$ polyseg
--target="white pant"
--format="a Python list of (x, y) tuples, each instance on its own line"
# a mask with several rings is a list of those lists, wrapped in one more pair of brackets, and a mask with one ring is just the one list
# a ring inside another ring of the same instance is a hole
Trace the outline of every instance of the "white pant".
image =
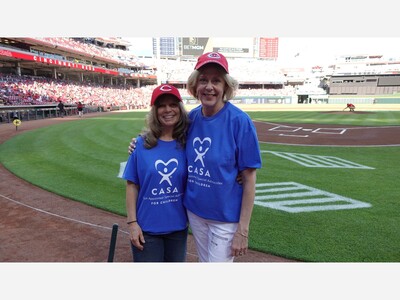
[(200, 262), (233, 262), (234, 258), (231, 253), (231, 248), (233, 237), (237, 229), (238, 223), (226, 223), (202, 218), (194, 214), (187, 210), (190, 226), (194, 239)]

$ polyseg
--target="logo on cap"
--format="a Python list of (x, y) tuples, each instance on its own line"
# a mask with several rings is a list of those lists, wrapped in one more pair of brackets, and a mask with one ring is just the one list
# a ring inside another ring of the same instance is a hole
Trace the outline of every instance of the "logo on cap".
[(203, 66), (210, 63), (214, 63), (218, 64), (223, 67), (227, 74), (228, 73), (229, 73), (228, 67), (228, 63), (226, 59), (222, 54), (215, 52), (208, 52), (210, 53), (206, 53), (199, 57), (196, 65), (195, 68), (197, 70)]
[(220, 59), (221, 57), (218, 53), (214, 52), (212, 52), (207, 55), (207, 56), (214, 59)]
[(160, 90), (166, 92), (172, 91), (172, 87), (168, 85), (164, 85), (160, 87)]
[(169, 94), (175, 96), (179, 102), (183, 102), (182, 101), (179, 91), (175, 87), (170, 85), (165, 84), (160, 86), (159, 86), (153, 90), (151, 101), (150, 105), (153, 106), (157, 99), (161, 96), (165, 94)]

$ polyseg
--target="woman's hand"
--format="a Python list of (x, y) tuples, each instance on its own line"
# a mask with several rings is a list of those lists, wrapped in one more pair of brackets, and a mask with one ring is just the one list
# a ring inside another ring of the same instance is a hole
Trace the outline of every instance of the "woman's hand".
[(242, 174), (240, 171), (237, 175), (236, 180), (238, 184), (242, 185), (243, 183)]
[(143, 245), (145, 242), (142, 230), (141, 229), (141, 228), (137, 222), (134, 223), (128, 225), (129, 232), (129, 235), (131, 243), (138, 249), (141, 250), (143, 250)]
[(133, 153), (136, 147), (136, 138), (132, 138), (131, 143), (129, 145), (128, 149), (128, 153), (131, 154)]
[(237, 256), (241, 256), (247, 254), (248, 248), (248, 236), (237, 231), (234, 235), (232, 243), (232, 250), (231, 255), (237, 257)]

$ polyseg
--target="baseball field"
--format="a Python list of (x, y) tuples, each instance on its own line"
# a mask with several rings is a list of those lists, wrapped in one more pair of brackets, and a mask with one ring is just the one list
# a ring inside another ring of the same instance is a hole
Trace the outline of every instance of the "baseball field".
[[(400, 107), (390, 106), (358, 105), (355, 113), (344, 111), (342, 106), (326, 105), (293, 105), (289, 107), (263, 105), (263, 111), (253, 106), (244, 108), (254, 120), (259, 138), (263, 162), (263, 168), (258, 170), (255, 205), (250, 228), (249, 247), (254, 250), (275, 255), (291, 260), (307, 262), (400, 262), (400, 188), (398, 184), (398, 173), (400, 169)], [(92, 118), (75, 119), (50, 126), (20, 133), (0, 145), (0, 159), (3, 166), (17, 176), (34, 185), (52, 193), (125, 217), (125, 182), (118, 177), (120, 166), (128, 157), (127, 149), (130, 139), (138, 134), (144, 125), (145, 111), (132, 112), (104, 113)]]

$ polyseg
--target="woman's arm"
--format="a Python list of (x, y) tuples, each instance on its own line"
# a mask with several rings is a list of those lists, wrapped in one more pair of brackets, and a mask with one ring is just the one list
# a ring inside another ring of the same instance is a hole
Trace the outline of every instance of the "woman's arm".
[(240, 217), (237, 230), (234, 236), (232, 244), (232, 255), (237, 256), (237, 255), (246, 254), (248, 247), (248, 241), (249, 229), (250, 221), (254, 205), (255, 194), (256, 176), (256, 169), (252, 168), (250, 169), (246, 169), (241, 172), (242, 176), (243, 186), (242, 205), (241, 206)]
[(130, 181), (127, 181), (126, 188), (126, 201), (127, 219), (129, 234), (131, 242), (134, 246), (140, 250), (143, 250), (143, 245), (145, 242), (142, 231), (137, 221), (136, 208), (137, 210), (137, 199), (139, 190), (139, 186), (134, 183)]

